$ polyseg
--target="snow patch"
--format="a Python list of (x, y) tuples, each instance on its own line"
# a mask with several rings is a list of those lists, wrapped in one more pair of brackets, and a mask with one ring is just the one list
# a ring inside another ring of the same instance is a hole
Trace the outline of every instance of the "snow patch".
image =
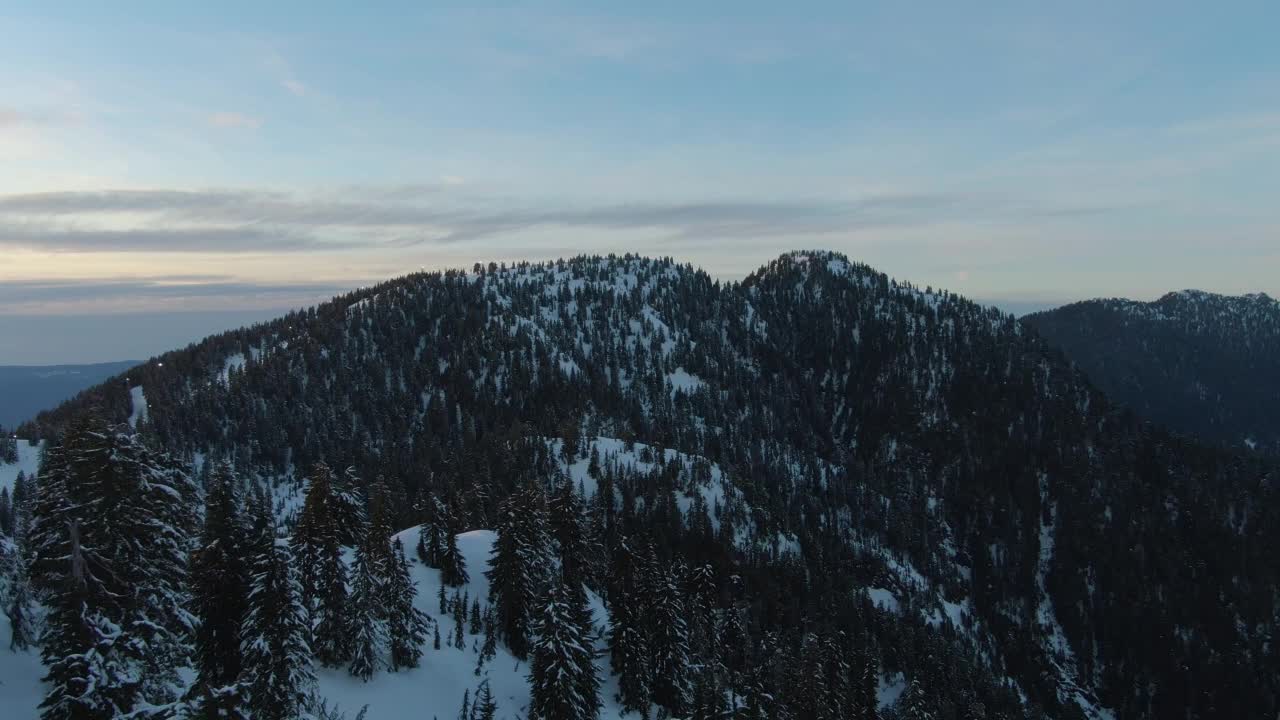
[(131, 404), (132, 410), (128, 421), (131, 427), (136, 428), (139, 422), (147, 420), (148, 414), (148, 406), (142, 386), (135, 386), (130, 388)]

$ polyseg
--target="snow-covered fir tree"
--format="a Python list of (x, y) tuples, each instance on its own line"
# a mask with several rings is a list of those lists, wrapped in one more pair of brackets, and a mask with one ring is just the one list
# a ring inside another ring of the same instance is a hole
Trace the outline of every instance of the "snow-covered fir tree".
[(391, 567), (385, 590), (388, 607), (387, 616), (387, 634), (390, 646), (390, 668), (393, 672), (401, 669), (417, 667), (422, 654), (422, 645), (426, 641), (430, 620), (414, 606), (417, 589), (411, 577), (401, 540), (396, 537), (391, 552)]
[(534, 640), (530, 662), (530, 720), (594, 720), (598, 715), (600, 704), (598, 679), (595, 673), (591, 633), (580, 623), (583, 612), (575, 593), (560, 578), (549, 583), (533, 625)]
[(385, 563), (388, 557), (388, 552), (374, 549), (381, 536), (371, 525), (364, 541), (356, 550), (351, 576), (352, 588), (349, 600), (351, 640), (351, 659), (349, 667), (351, 675), (366, 681), (372, 677), (382, 663), (382, 655), (386, 642), (386, 629), (382, 619), (385, 614)]
[(41, 650), (46, 669), (46, 696), (41, 706), (41, 718), (112, 717), (170, 703), (175, 699), (176, 669), (185, 658), (185, 635), (191, 630), (193, 618), (185, 611), (186, 547), (194, 489), (187, 476), (169, 458), (151, 452), (133, 435), (113, 430), (94, 415), (86, 415), (68, 432), (61, 445), (47, 453), (29, 542), (32, 580), (49, 612)]
[(446, 585), (452, 587), (460, 587), (469, 581), (469, 576), (466, 567), (465, 559), (459, 549), (456, 535), (450, 531), (445, 533), (443, 549), (438, 554), (437, 561), (440, 569), (442, 582)]
[(192, 555), (190, 580), (193, 610), (199, 621), (195, 634), (195, 662), (198, 675), (195, 689), (208, 699), (226, 700), (226, 694), (220, 689), (239, 681), (242, 663), (241, 633), (247, 610), (250, 574), (246, 559), (249, 549), (241, 533), (243, 523), (237, 489), (239, 483), (228, 463), (220, 462), (215, 465), (206, 482), (205, 517), (198, 548)]
[(301, 585), (287, 543), (278, 540), (269, 508), (259, 505), (255, 510), (267, 516), (254, 522), (261, 529), (254, 538), (248, 609), (242, 633), (242, 682), (246, 686), (251, 714), (256, 720), (286, 720), (298, 717), (314, 688), (315, 680), (308, 638), (310, 634)]
[(543, 581), (548, 540), (546, 525), (545, 498), (539, 488), (529, 485), (511, 496), (499, 508), (496, 539), (486, 575), (490, 583), (490, 601), (495, 607), (501, 636), (514, 656), (524, 659), (529, 651), (531, 615)]

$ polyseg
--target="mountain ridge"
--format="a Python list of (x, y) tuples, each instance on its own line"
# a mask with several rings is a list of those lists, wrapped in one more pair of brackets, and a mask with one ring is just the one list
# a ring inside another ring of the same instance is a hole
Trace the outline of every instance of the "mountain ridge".
[[(387, 481), (407, 498), (424, 489), (457, 497), (476, 528), (491, 522), (494, 503), (525, 473), (503, 455), (504, 437), (616, 438), (705, 457), (733, 480), (726, 510), (752, 518), (747, 542), (721, 540), (712, 556), (720, 573), (744, 578), (743, 598), (756, 626), (793, 634), (822, 630), (863, 633), (881, 654), (882, 667), (927, 682), (934, 701), (961, 714), (971, 701), (1008, 709), (1004, 687), (1050, 717), (1163, 717), (1173, 708), (1270, 708), (1276, 703), (1275, 650), (1255, 641), (1274, 621), (1276, 578), (1263, 553), (1277, 538), (1275, 490), (1266, 481), (1270, 466), (1168, 435), (1120, 411), (1039, 334), (1011, 316), (944, 291), (919, 290), (833, 252), (786, 253), (738, 283), (721, 283), (691, 266), (635, 256), (589, 256), (537, 264), (475, 264), (471, 270), (413, 274), (339, 297), (329, 303), (167, 353), (23, 427), (27, 435), (55, 436), (66, 419), (94, 404), (118, 423), (135, 416), (140, 431), (181, 455), (226, 457), (267, 484), (299, 483), (299, 469), (319, 460)], [(671, 533), (658, 550), (667, 562), (704, 553), (660, 514), (672, 489), (659, 475), (632, 481), (647, 532)], [(941, 677), (939, 664), (976, 682), (967, 690)], [(135, 411), (133, 388), (145, 389), (146, 419)], [(795, 538), (793, 550), (769, 545), (781, 534)], [(853, 596), (882, 599), (860, 609)], [(414, 523), (408, 502), (400, 525)]]

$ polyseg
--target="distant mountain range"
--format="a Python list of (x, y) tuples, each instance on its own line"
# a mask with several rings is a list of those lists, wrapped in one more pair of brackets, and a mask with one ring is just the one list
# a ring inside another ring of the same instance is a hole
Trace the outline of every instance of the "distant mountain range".
[(0, 366), (0, 426), (11, 428), (31, 419), (39, 412), (53, 408), (85, 389), (98, 384), (138, 364), (137, 360), (78, 365), (22, 366)]
[(1280, 455), (1280, 303), (1264, 293), (1230, 296), (1186, 289), (1147, 303), (1122, 299), (1096, 299), (1026, 316), (1022, 320), (1058, 347), (1110, 397), (1149, 420), (1208, 441)]

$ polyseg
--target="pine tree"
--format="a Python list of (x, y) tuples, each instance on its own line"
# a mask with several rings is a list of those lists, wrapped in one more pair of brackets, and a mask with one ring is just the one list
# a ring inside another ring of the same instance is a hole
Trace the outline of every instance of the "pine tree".
[(14, 532), (13, 536), (16, 544), (25, 550), (35, 502), (37, 493), (36, 480), (35, 476), (28, 477), (25, 472), (20, 470), (15, 478), (12, 496), (14, 516)]
[(350, 604), (347, 589), (347, 576), (341, 548), (336, 535), (326, 539), (322, 552), (318, 579), (321, 592), (313, 616), (313, 647), (319, 662), (328, 667), (338, 667), (350, 660), (353, 642), (349, 618)]
[(14, 651), (26, 650), (36, 642), (32, 601), (26, 566), (19, 555), (11, 565), (7, 573), (8, 597), (4, 610), (10, 626), (10, 639), (9, 650)]
[(497, 536), (486, 575), (490, 582), (490, 602), (495, 607), (500, 631), (513, 655), (522, 659), (528, 655), (530, 618), (545, 565), (547, 540), (544, 501), (538, 488), (530, 487), (510, 496), (500, 507), (497, 528)]
[(249, 590), (249, 570), (244, 561), (245, 552), (239, 531), (242, 524), (236, 490), (237, 482), (228, 464), (221, 463), (211, 472), (207, 485), (204, 525), (199, 544), (191, 563), (192, 608), (199, 621), (195, 635), (195, 661), (198, 675), (196, 685), (207, 698), (220, 697), (221, 691), (215, 690), (235, 683), (241, 672), (241, 631), (247, 610), (246, 603)]
[(384, 614), (380, 578), (383, 573), (380, 565), (385, 554), (370, 547), (378, 541), (372, 531), (357, 550), (352, 575), (352, 591), (350, 596), (352, 643), (350, 673), (366, 682), (376, 672), (385, 642), (385, 631), (381, 618)]
[(860, 711), (859, 720), (879, 720), (878, 703), (879, 673), (876, 656), (868, 649), (864, 655), (864, 660), (858, 690), (858, 703)]
[(595, 673), (590, 636), (580, 624), (581, 612), (575, 606), (574, 594), (562, 580), (550, 584), (533, 627), (535, 638), (530, 666), (531, 699), (529, 717), (544, 720), (595, 720), (600, 706), (598, 678)]
[(292, 563), (288, 546), (278, 541), (270, 509), (259, 504), (255, 512), (267, 515), (254, 521), (264, 530), (255, 537), (247, 615), (242, 636), (242, 681), (245, 685), (252, 716), (257, 720), (284, 720), (298, 717), (313, 689), (315, 682), (310, 649), (307, 643), (308, 631), (306, 613), (301, 598), (301, 583)]
[(422, 654), (421, 646), (426, 641), (429, 619), (413, 606), (417, 591), (409, 571), (402, 542), (396, 537), (391, 554), (392, 566), (386, 592), (389, 605), (387, 628), (390, 641), (391, 670), (417, 667)]
[(185, 662), (183, 640), (194, 622), (185, 609), (186, 544), (189, 536), (194, 486), (173, 461), (146, 448), (131, 434), (115, 432), (93, 415), (86, 415), (69, 428), (62, 444), (47, 452), (29, 540), (31, 579), (49, 611), (42, 655), (46, 666), (46, 697), (41, 706), (42, 718), (99, 717), (131, 712), (142, 703), (158, 705), (174, 701), (175, 669)]
[(494, 720), (496, 716), (497, 705), (493, 698), (492, 692), (487, 678), (478, 687), (475, 694), (475, 698), (471, 712), (471, 720)]
[(455, 533), (447, 532), (444, 547), (439, 556), (439, 564), (441, 575), (441, 580), (444, 585), (451, 587), (460, 587), (469, 581), (465, 560), (460, 551)]
[(689, 676), (690, 660), (689, 640), (682, 597), (674, 580), (669, 576), (659, 574), (650, 596), (652, 604), (649, 611), (651, 664), (653, 681), (653, 700), (675, 715), (684, 714), (690, 702), (692, 690)]
[(478, 599), (472, 601), (471, 609), (468, 619), (468, 633), (472, 635), (480, 634), (482, 630), (482, 619), (480, 607)]
[(14, 526), (15, 514), (13, 510), (13, 505), (7, 487), (0, 487), (0, 535), (13, 537), (14, 533)]
[(933, 720), (934, 716), (923, 688), (917, 679), (913, 679), (897, 702), (898, 713), (897, 717), (901, 720)]
[(461, 708), (458, 715), (458, 720), (471, 720), (472, 716), (472, 712), (470, 700), (470, 689), (464, 689), (464, 695)]
[(324, 463), (317, 463), (308, 474), (308, 484), (303, 506), (290, 539), (291, 549), (296, 560), (303, 591), (304, 604), (312, 611), (325, 591), (320, 576), (330, 542), (337, 542), (338, 528), (333, 513), (334, 500), (332, 471)]

